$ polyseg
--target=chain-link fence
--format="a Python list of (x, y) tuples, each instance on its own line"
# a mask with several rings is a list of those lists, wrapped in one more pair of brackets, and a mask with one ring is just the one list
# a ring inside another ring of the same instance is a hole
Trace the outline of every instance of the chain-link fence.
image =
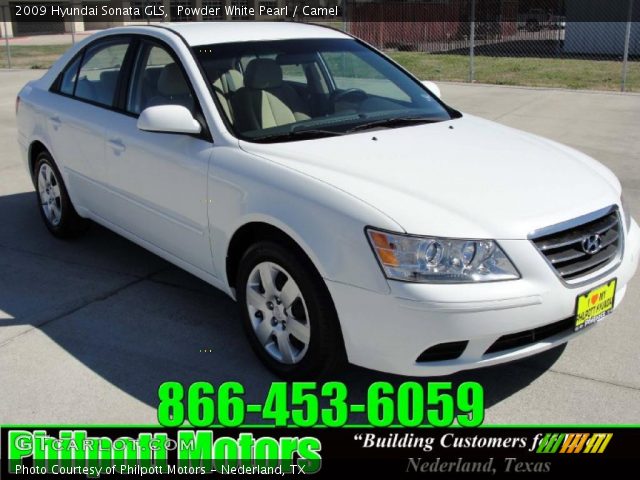
[[(136, 6), (141, 9), (135, 14), (106, 17), (86, 12), (82, 15), (39, 17), (37, 22), (20, 21), (16, 15), (16, 7), (42, 6), (42, 2), (10, 2), (0, 0), (2, 15), (2, 66), (12, 68), (46, 68), (71, 44), (96, 30), (118, 25), (166, 20), (228, 20), (239, 19), (304, 21), (325, 24), (345, 30), (384, 51), (421, 78), (448, 81), (466, 81), (498, 84), (610, 90), (640, 91), (640, 0), (284, 0), (148, 0), (101, 2), (116, 6)], [(302, 8), (309, 7), (336, 7), (328, 17), (301, 16)], [(274, 16), (259, 15), (261, 6), (271, 8), (288, 7), (287, 15)], [(230, 6), (255, 8), (253, 16), (225, 10)], [(87, 6), (97, 3), (75, 0), (55, 2), (61, 6)], [(165, 19), (156, 13), (163, 7), (168, 15)], [(297, 6), (299, 15), (292, 19), (292, 12)]]
[(640, 90), (640, 4), (640, 0), (483, 0), (405, 2), (401, 1), (365, 2), (350, 0), (346, 4), (349, 31), (375, 46), (388, 51), (392, 57), (423, 78), (439, 80), (473, 81), (498, 84), (577, 88)]

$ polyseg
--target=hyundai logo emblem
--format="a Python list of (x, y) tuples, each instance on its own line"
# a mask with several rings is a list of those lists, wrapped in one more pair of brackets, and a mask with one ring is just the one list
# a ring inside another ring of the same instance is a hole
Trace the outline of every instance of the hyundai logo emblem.
[(598, 253), (602, 248), (602, 240), (600, 234), (592, 234), (594, 235), (586, 236), (583, 238), (581, 243), (583, 251), (591, 255)]

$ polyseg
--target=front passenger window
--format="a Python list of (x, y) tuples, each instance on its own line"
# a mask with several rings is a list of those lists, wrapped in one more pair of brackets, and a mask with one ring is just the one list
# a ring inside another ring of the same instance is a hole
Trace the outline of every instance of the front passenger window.
[(91, 101), (104, 106), (112, 106), (116, 90), (119, 75), (129, 44), (127, 40), (123, 40), (116, 43), (112, 42), (106, 45), (100, 44), (89, 49), (85, 54), (84, 60), (79, 72), (75, 90), (75, 97)]
[(144, 45), (140, 52), (136, 63), (136, 67), (127, 102), (127, 111), (139, 115), (146, 107), (161, 105), (183, 105), (194, 114), (194, 100), (187, 80), (181, 68), (164, 48), (154, 45)]

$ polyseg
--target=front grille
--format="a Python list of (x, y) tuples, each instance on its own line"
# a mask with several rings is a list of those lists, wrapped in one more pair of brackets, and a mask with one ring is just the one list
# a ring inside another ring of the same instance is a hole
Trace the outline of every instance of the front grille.
[(532, 344), (561, 333), (568, 333), (572, 331), (575, 324), (575, 316), (567, 319), (540, 327), (503, 336), (493, 343), (485, 352), (485, 354), (495, 353)]
[[(622, 231), (617, 211), (613, 211), (595, 220), (564, 230), (532, 239), (536, 247), (547, 259), (562, 279), (570, 281), (585, 276), (607, 265), (615, 259), (622, 246)], [(594, 253), (587, 253), (583, 247), (583, 240), (598, 234), (600, 244), (599, 249)]]

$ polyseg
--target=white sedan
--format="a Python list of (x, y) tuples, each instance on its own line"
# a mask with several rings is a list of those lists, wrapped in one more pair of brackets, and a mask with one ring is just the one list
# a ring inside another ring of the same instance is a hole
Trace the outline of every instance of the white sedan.
[(101, 224), (219, 288), (238, 301), (250, 343), (266, 365), (285, 379), (327, 375), (345, 361), (370, 368), (404, 375), (437, 375), (514, 360), (554, 347), (591, 328), (620, 304), (639, 260), (640, 230), (622, 204), (620, 181), (602, 164), (566, 146), (462, 113), (440, 101), (436, 85), (421, 82), (378, 51), (355, 38), (329, 28), (291, 23), (241, 23), (233, 22), (124, 27), (99, 32), (72, 48), (41, 78), (24, 86), (16, 104), (20, 148), (37, 192), (38, 207), (47, 228), (58, 237), (81, 234), (89, 220)]

